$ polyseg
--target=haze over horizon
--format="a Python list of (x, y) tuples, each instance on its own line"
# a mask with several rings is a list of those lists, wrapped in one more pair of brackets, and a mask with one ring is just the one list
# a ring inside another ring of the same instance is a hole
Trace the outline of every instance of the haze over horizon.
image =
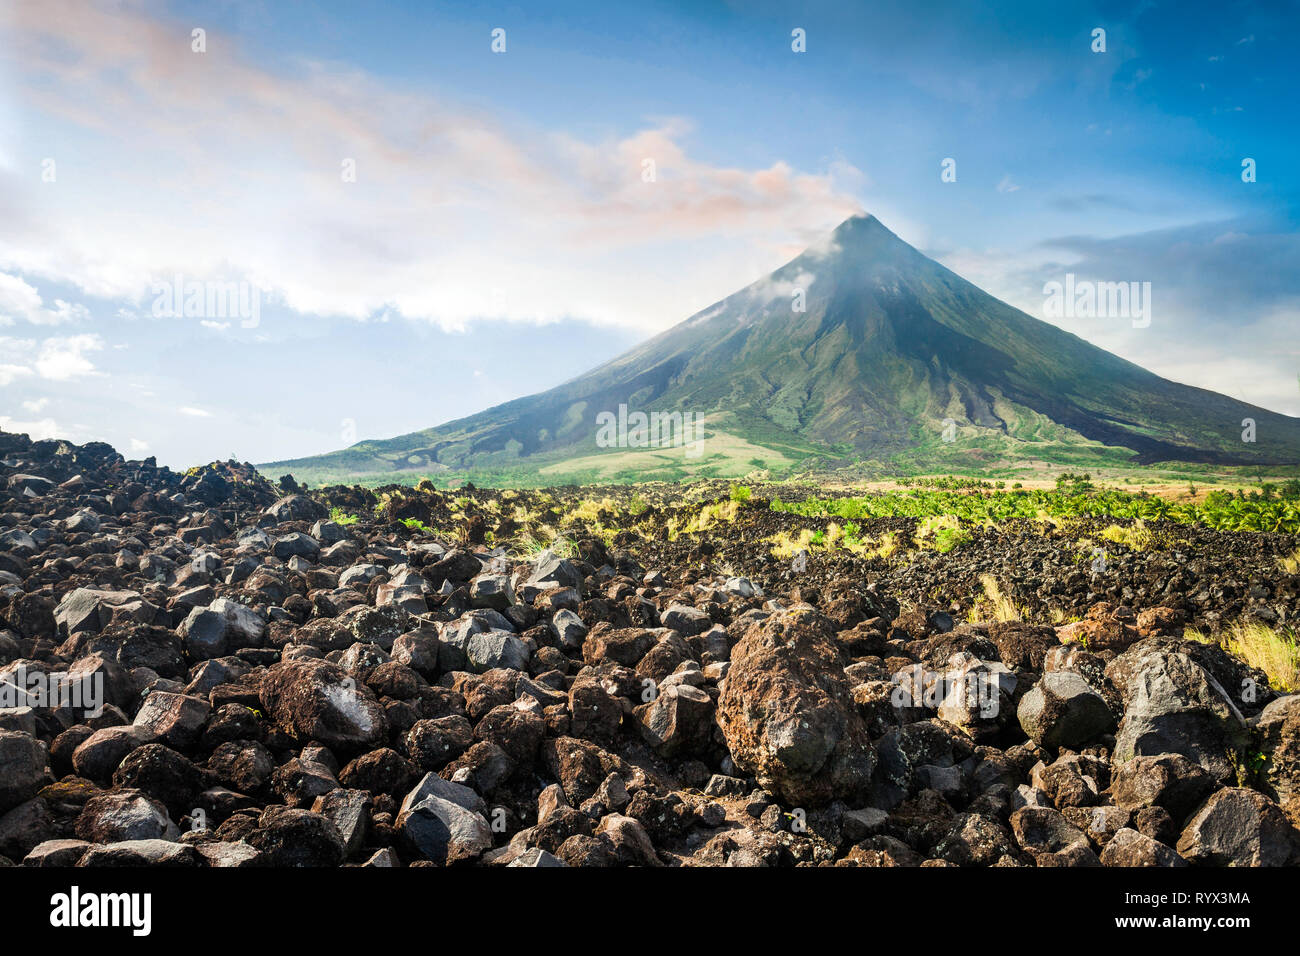
[[(839, 4), (712, 6), (702, 13), (654, 3), (653, 14), (563, 3), (565, 15), (382, 2), (358, 25), (342, 3), (303, 8), (138, 1), (106, 7), (57, 2), (8, 4), (0, 19), (0, 429), (112, 443), (125, 454), (180, 467), (233, 455), (253, 462), (292, 458), (434, 426), (571, 379), (781, 266), (857, 211), (871, 212), (909, 244), (1004, 301), (1167, 378), (1300, 416), (1300, 243), (1293, 169), (1298, 116), (1290, 85), (1294, 22), (1238, 4), (1196, 17), (1184, 6), (1149, 4), (1130, 14), (1111, 4), (1070, 3), (997, 16), (974, 10), (934, 18), (906, 3), (870, 12)], [(1097, 281), (1151, 282), (1152, 322), (1047, 316), (1043, 286), (1069, 274)], [(159, 296), (175, 280), (245, 284), (261, 296), (257, 315), (155, 316)], [(1092, 52), (1094, 28), (1106, 29), (1106, 52)], [(806, 31), (806, 52), (791, 50), (794, 29)], [(955, 159), (956, 182), (940, 178), (947, 158)], [(1245, 158), (1255, 161), (1256, 182), (1242, 180)], [(493, 52), (494, 29), (504, 30), (505, 52)]]

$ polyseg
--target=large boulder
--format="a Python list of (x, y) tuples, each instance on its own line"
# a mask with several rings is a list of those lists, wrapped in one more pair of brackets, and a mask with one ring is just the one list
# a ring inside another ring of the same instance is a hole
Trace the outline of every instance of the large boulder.
[(732, 651), (731, 664), (718, 705), (717, 719), (736, 764), (758, 777), (760, 784), (791, 805), (816, 806), (837, 799), (853, 800), (862, 796), (868, 788), (876, 762), (867, 727), (857, 712), (836, 643), (832, 623), (810, 608), (799, 607), (754, 624)]
[(131, 752), (149, 742), (146, 731), (133, 725), (107, 727), (97, 730), (75, 747), (71, 762), (77, 774), (95, 781), (103, 781), (109, 779), (125, 757)]
[(677, 604), (669, 607), (661, 616), (663, 626), (673, 629), (686, 636), (701, 634), (712, 626), (712, 621), (707, 613), (692, 606)]
[(527, 668), (530, 655), (529, 647), (517, 636), (511, 632), (500, 630), (489, 630), (471, 635), (464, 650), (469, 667), (476, 672), (481, 673), (498, 668), (523, 671)]
[(119, 841), (91, 847), (81, 855), (76, 865), (80, 867), (193, 867), (199, 865), (199, 855), (194, 846), (158, 838)]
[(136, 749), (126, 756), (113, 774), (113, 787), (136, 789), (163, 803), (169, 812), (179, 819), (196, 807), (196, 799), (208, 782), (207, 775), (186, 757), (162, 744), (150, 743)]
[(202, 698), (155, 690), (147, 697), (137, 713), (134, 724), (141, 732), (143, 739), (149, 742), (160, 742), (177, 751), (188, 752), (197, 744), (211, 710), (210, 703)]
[(1016, 714), (1023, 730), (1035, 743), (1052, 748), (1077, 748), (1091, 739), (1114, 729), (1115, 719), (1103, 698), (1097, 694), (1082, 676), (1068, 671), (1050, 671), (1021, 698)]
[(596, 664), (606, 661), (611, 661), (634, 668), (655, 644), (657, 635), (655, 631), (642, 628), (614, 628), (601, 624), (592, 629), (581, 646), (584, 661), (589, 664)]
[(59, 633), (65, 636), (97, 632), (115, 621), (134, 621), (140, 623), (152, 623), (157, 609), (143, 600), (138, 592), (124, 590), (116, 591), (87, 588), (76, 588), (64, 596), (54, 611), (54, 617)]
[(1186, 867), (1187, 863), (1174, 849), (1132, 828), (1124, 827), (1117, 831), (1106, 844), (1100, 855), (1101, 865), (1109, 867)]
[(581, 590), (583, 583), (582, 574), (574, 563), (567, 559), (559, 556), (547, 549), (538, 555), (532, 573), (526, 583), (539, 592), (555, 586), (572, 587)]
[(262, 612), (225, 597), (214, 600), (209, 606), (209, 610), (221, 615), (225, 621), (225, 637), (230, 648), (259, 647), (268, 622)]
[(329, 516), (324, 506), (303, 495), (291, 494), (278, 500), (266, 509), (266, 513), (277, 521), (283, 522), (290, 521), (315, 521)]
[(1114, 759), (1119, 765), (1137, 756), (1179, 753), (1196, 762), (1222, 784), (1233, 780), (1249, 737), (1243, 717), (1219, 683), (1203, 668), (1183, 653), (1157, 650), (1147, 653), (1133, 666), (1125, 691), (1126, 709), (1117, 734)]
[(298, 659), (274, 664), (261, 681), (259, 692), (264, 711), (276, 727), (303, 744), (313, 740), (342, 753), (356, 753), (371, 750), (386, 740), (388, 728), (383, 707), (366, 685), (357, 681), (336, 665), (317, 659)]
[(683, 682), (662, 687), (653, 700), (635, 708), (639, 730), (643, 740), (663, 757), (672, 757), (682, 753), (697, 752), (707, 745), (712, 734), (714, 704), (707, 692)]
[(1267, 705), (1257, 719), (1255, 728), (1260, 753), (1264, 760), (1261, 770), (1262, 786), (1283, 804), (1300, 803), (1300, 694), (1292, 694), (1278, 699)]
[(261, 813), (257, 827), (246, 839), (247, 843), (262, 854), (266, 864), (275, 867), (336, 867), (343, 861), (345, 853), (345, 841), (337, 826), (324, 815), (304, 809), (281, 806), (270, 806)]
[(226, 619), (224, 615), (205, 607), (194, 607), (176, 630), (182, 640), (187, 654), (194, 661), (204, 661), (224, 656), (227, 652), (228, 644)]
[(272, 553), (276, 558), (286, 561), (293, 557), (301, 557), (314, 563), (319, 557), (321, 548), (319, 542), (309, 535), (299, 532), (293, 532), (276, 539), (272, 547)]
[(78, 838), (94, 843), (107, 843), (120, 841), (157, 839), (174, 840), (179, 839), (179, 830), (170, 818), (164, 805), (141, 791), (127, 788), (95, 796), (86, 802), (75, 824), (75, 831)]
[(46, 750), (41, 742), (29, 734), (15, 731), (0, 731), (0, 814), (32, 798), (45, 782)]
[(1010, 833), (994, 819), (980, 814), (964, 813), (957, 816), (948, 832), (937, 844), (934, 851), (936, 857), (959, 866), (991, 866), (1008, 857), (1013, 857), (1016, 848)]
[(1110, 792), (1116, 805), (1131, 811), (1149, 807), (1163, 807), (1177, 823), (1182, 823), (1216, 788), (1216, 782), (1202, 767), (1180, 754), (1170, 753), (1157, 756), (1137, 756), (1117, 766), (1113, 771)]
[(35, 846), (22, 860), (22, 865), (30, 867), (62, 867), (75, 866), (84, 853), (93, 846), (88, 841), (72, 839), (54, 839), (45, 841)]
[(472, 582), (470, 588), (471, 605), (476, 608), (488, 608), (504, 612), (515, 600), (508, 575), (484, 573), (477, 576)]
[(88, 631), (72, 635), (57, 651), (64, 659), (78, 659), (91, 654), (98, 654), (127, 671), (142, 667), (147, 668), (164, 678), (183, 680), (187, 671), (182, 640), (168, 627), (118, 621), (97, 632)]
[(1074, 825), (1060, 812), (1050, 807), (1024, 806), (1012, 813), (1009, 820), (1012, 831), (1020, 847), (1033, 856), (1038, 865), (1095, 865), (1099, 863), (1084, 832)]
[(1218, 866), (1284, 866), (1295, 859), (1300, 848), (1300, 836), (1277, 805), (1264, 794), (1245, 788), (1225, 788), (1213, 794), (1187, 824), (1178, 840), (1177, 849), (1180, 855), (1194, 863)]
[(492, 846), (492, 829), (482, 813), (482, 802), (472, 790), (445, 782), (429, 773), (405, 799), (396, 821), (396, 828), (404, 845), (424, 858), (440, 865), (447, 865), (475, 860)]
[[(478, 609), (464, 615), (460, 618), (443, 626), (438, 637), (438, 665), (443, 671), (464, 670), (469, 667), (468, 648), (470, 640), (475, 635), (490, 631), (501, 631), (512, 634), (512, 623), (498, 612), (490, 609)], [(480, 653), (486, 653), (494, 643), (480, 644)]]
[(373, 800), (371, 793), (363, 790), (340, 787), (317, 798), (312, 807), (312, 811), (320, 814), (336, 826), (343, 840), (345, 856), (350, 858), (356, 856), (363, 848), (369, 830)]

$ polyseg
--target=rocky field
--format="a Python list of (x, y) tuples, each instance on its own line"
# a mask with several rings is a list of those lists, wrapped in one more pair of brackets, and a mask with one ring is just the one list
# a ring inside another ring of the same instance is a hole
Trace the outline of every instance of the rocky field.
[[(0, 858), (26, 866), (1121, 866), (1280, 866), (1300, 864), (1300, 706), (1284, 638), (1300, 613), (1296, 534), (1214, 531), (1197, 524), (1013, 520), (957, 529), (910, 517), (879, 517), (854, 528), (851, 547), (836, 547), (826, 522), (769, 507), (776, 490), (722, 484), (530, 491), (304, 488), (228, 462), (180, 473), (120, 457), (111, 447), (0, 437)], [(1237, 622), (1259, 625), (1279, 642), (1272, 657), (1244, 653), (1229, 636)], [(825, 491), (780, 486), (786, 500)]]

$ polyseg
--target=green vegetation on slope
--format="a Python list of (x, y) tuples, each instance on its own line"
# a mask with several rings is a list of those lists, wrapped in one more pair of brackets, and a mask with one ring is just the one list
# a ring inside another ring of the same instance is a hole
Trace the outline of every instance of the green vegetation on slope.
[(905, 516), (926, 519), (947, 516), (971, 522), (999, 522), (1011, 519), (1068, 518), (1086, 516), (1148, 521), (1159, 520), (1201, 524), (1220, 531), (1300, 533), (1300, 481), (1290, 482), (1284, 488), (1233, 493), (1222, 491), (1209, 492), (1200, 502), (1176, 502), (1148, 494), (1114, 490), (1070, 490), (1024, 489), (978, 493), (919, 489), (836, 498), (810, 498), (795, 502), (771, 501), (771, 510), (809, 517), (830, 517), (847, 520)]

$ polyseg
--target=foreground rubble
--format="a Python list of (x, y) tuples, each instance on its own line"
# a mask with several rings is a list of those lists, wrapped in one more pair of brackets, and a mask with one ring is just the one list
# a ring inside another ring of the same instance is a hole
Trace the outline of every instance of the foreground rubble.
[(1267, 677), (1213, 645), (1183, 639), (1184, 608), (1094, 601), (1083, 620), (1057, 627), (1024, 623), (957, 623), (949, 610), (884, 592), (865, 575), (820, 581), (709, 572), (699, 560), (652, 564), (661, 551), (580, 539), (569, 556), (544, 551), (524, 560), (482, 540), (445, 540), (407, 524), (391, 504), (345, 525), (331, 519), (325, 496), (272, 485), (247, 466), (217, 465), (179, 475), (145, 462), (125, 462), (109, 447), (0, 436), (0, 679), (8, 695), (0, 715), (0, 856), (25, 866), (619, 866), (1282, 866), (1300, 862), (1300, 697), (1271, 690)]

